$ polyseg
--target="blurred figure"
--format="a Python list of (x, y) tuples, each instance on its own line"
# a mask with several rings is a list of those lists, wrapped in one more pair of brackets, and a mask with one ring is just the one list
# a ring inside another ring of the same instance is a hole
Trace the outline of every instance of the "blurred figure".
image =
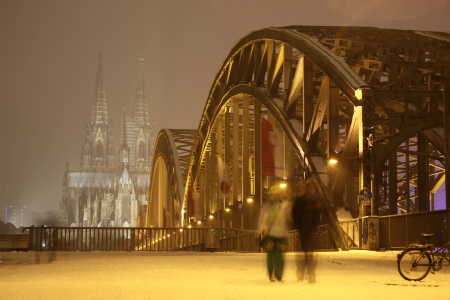
[(56, 252), (57, 236), (57, 232), (56, 228), (58, 225), (58, 220), (56, 215), (54, 211), (47, 211), (45, 219), (35, 222), (42, 227), (36, 230), (41, 230), (41, 234), (38, 235), (43, 237), (45, 245), (41, 244), (43, 242), (39, 240), (39, 247), (36, 248), (35, 257), (35, 263), (40, 263), (40, 255), (39, 251), (43, 246), (48, 252), (48, 262), (52, 264), (52, 261), (56, 261)]
[(263, 246), (265, 248), (267, 255), (267, 268), (270, 281), (281, 281), (282, 279), (284, 268), (284, 253), (286, 249), (288, 232), (290, 230), (291, 222), (291, 204), (287, 200), (285, 188), (278, 183), (269, 188), (268, 200), (262, 208), (258, 223), (257, 235), (258, 234), (262, 236)]
[(314, 253), (313, 236), (320, 222), (320, 205), (316, 183), (313, 181), (300, 181), (297, 185), (297, 196), (294, 201), (292, 212), (293, 228), (299, 231), (301, 247), (303, 252), (297, 255), (297, 281), (303, 281), (306, 275), (309, 283), (316, 283), (315, 269), (317, 264), (317, 260)]
[(49, 232), (49, 253), (48, 262), (50, 262), (51, 263), (54, 259), (56, 262), (56, 253), (57, 235), (57, 231), (56, 227), (58, 227), (58, 219), (56, 213), (53, 211), (49, 211), (48, 213), (47, 211), (46, 225), (50, 228), (48, 234)]

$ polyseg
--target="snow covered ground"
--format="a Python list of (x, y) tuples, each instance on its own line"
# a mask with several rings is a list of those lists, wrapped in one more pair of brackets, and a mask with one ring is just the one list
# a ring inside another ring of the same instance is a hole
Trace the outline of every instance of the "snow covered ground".
[(401, 278), (397, 271), (396, 258), (397, 252), (353, 251), (341, 252), (320, 252), (317, 270), (317, 283), (297, 282), (295, 272), (295, 254), (287, 253), (286, 257), (287, 263), (283, 282), (270, 283), (265, 271), (265, 254), (190, 252), (59, 252), (57, 262), (47, 263), (47, 253), (41, 253), (41, 264), (34, 264), (34, 252), (22, 253), (2, 253), (0, 265), (0, 299), (197, 299), (384, 299), (450, 299), (450, 266), (446, 265), (435, 275), (429, 274), (422, 282), (409, 282)]

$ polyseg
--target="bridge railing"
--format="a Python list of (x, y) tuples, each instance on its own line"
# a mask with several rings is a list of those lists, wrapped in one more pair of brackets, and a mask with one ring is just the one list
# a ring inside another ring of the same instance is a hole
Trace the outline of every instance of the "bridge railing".
[[(343, 241), (346, 245), (348, 249), (360, 249), (360, 241), (359, 228), (360, 224), (359, 219), (352, 219), (352, 220), (337, 222), (337, 226), (342, 236)], [(313, 235), (313, 244), (314, 250), (319, 251), (336, 250), (338, 249), (334, 240), (331, 229), (329, 225), (320, 225), (317, 230)], [(288, 232), (288, 251), (293, 252), (301, 251), (300, 238), (300, 234), (295, 230)]]
[[(408, 244), (422, 240), (421, 233), (431, 233), (435, 235), (429, 240), (432, 244), (439, 246), (444, 244), (450, 240), (450, 209), (444, 210), (383, 216), (376, 217), (379, 223), (378, 230), (379, 249), (391, 250), (404, 249)], [(364, 234), (362, 217), (349, 220), (337, 222), (337, 224), (344, 242), (348, 249), (363, 249), (362, 242)], [(321, 225), (313, 237), (315, 250), (337, 250), (329, 225)], [(300, 250), (299, 234), (295, 231), (290, 231), (289, 236), (288, 251), (296, 251)]]
[(22, 230), (28, 234), (29, 251), (48, 251), (52, 250), (63, 251), (182, 251), (222, 251), (245, 252), (260, 252), (259, 246), (255, 241), (255, 235), (254, 230), (214, 228), (147, 228), (99, 227), (27, 227)]
[[(28, 234), (28, 249), (32, 251), (45, 251), (54, 249), (60, 251), (210, 251), (261, 252), (260, 246), (255, 242), (255, 230), (228, 228), (156, 228), (90, 227), (26, 227), (23, 231)], [(403, 248), (409, 244), (421, 239), (420, 233), (435, 233), (431, 241), (434, 245), (441, 245), (450, 239), (450, 210), (435, 211), (387, 216), (379, 216), (379, 247), (387, 250)], [(358, 218), (337, 223), (348, 249), (361, 249), (362, 234), (362, 219)], [(314, 250), (337, 250), (329, 225), (322, 225), (314, 235)], [(291, 230), (288, 237), (288, 251), (300, 251), (299, 233)]]

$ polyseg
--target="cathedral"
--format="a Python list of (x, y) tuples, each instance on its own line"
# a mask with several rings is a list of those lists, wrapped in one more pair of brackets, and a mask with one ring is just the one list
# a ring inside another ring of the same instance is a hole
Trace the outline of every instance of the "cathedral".
[(121, 130), (121, 142), (118, 148), (114, 147), (112, 121), (108, 119), (107, 101), (102, 78), (102, 61), (100, 56), (96, 84), (94, 101), (90, 118), (86, 122), (85, 140), (81, 150), (80, 168), (76, 170), (70, 170), (67, 164), (63, 180), (63, 193), (60, 208), (59, 224), (63, 227), (73, 226), (78, 227), (136, 227), (141, 213), (146, 211), (151, 165), (155, 143), (153, 123), (149, 117), (149, 111), (145, 94), (143, 58), (141, 53), (139, 60), (139, 75), (132, 116), (127, 117), (124, 109)]

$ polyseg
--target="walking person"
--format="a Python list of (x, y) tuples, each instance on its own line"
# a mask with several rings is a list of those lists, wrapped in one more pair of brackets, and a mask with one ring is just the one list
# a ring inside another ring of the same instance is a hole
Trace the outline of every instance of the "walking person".
[(48, 227), (50, 227), (48, 231), (49, 237), (49, 242), (48, 249), (49, 251), (48, 262), (51, 263), (57, 259), (56, 251), (57, 245), (57, 231), (58, 221), (55, 212), (51, 211), (50, 210), (47, 214), (46, 222)]
[(266, 260), (269, 278), (272, 282), (276, 280), (281, 281), (283, 276), (284, 266), (284, 253), (287, 247), (287, 238), (291, 225), (291, 205), (286, 196), (285, 185), (283, 187), (279, 182), (269, 189), (268, 198), (266, 203), (262, 208), (258, 223), (257, 234), (263, 237), (264, 244), (263, 246), (267, 254)]
[[(45, 219), (38, 219), (35, 215), (35, 223), (36, 227), (35, 231), (39, 239), (37, 237), (37, 243), (35, 251), (35, 263), (38, 264), (40, 263), (40, 251), (44, 250), (48, 250), (48, 262), (51, 263), (56, 260), (57, 257), (56, 253), (57, 241), (57, 231), (58, 221), (56, 215), (53, 211), (48, 211)], [(39, 240), (42, 238), (44, 240)]]
[(300, 233), (300, 242), (302, 251), (297, 256), (297, 281), (303, 281), (306, 277), (309, 283), (316, 283), (316, 278), (315, 271), (317, 263), (317, 259), (314, 251), (313, 236), (320, 222), (320, 214), (321, 206), (318, 197), (318, 193), (316, 183), (313, 181), (302, 181), (297, 184), (297, 196), (294, 201), (292, 209), (292, 213), (293, 227)]

